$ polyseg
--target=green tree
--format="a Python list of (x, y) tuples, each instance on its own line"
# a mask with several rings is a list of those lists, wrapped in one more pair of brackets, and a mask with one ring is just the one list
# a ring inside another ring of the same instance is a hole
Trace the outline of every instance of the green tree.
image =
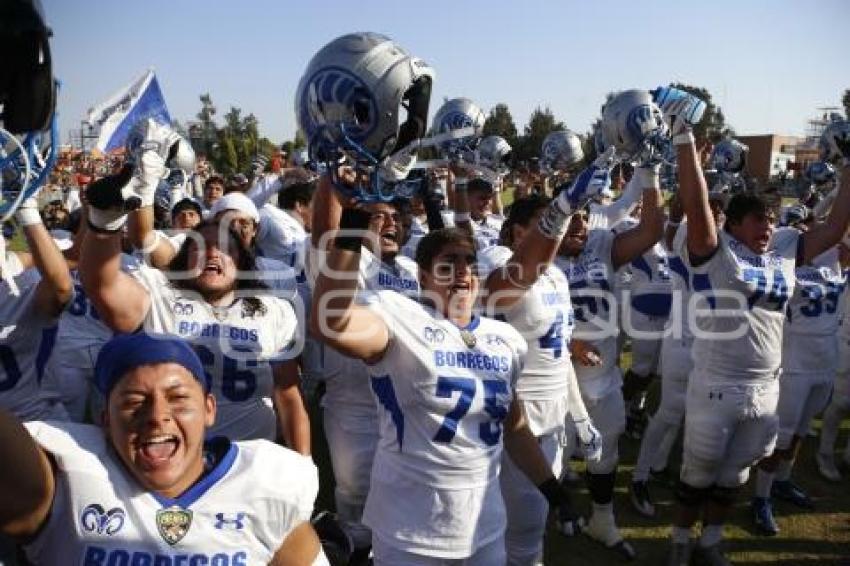
[(537, 107), (532, 113), (524, 129), (523, 135), (519, 138), (514, 150), (517, 161), (527, 161), (533, 158), (539, 157), (540, 150), (544, 139), (551, 132), (565, 129), (565, 125), (561, 122), (556, 120), (554, 115), (548, 106), (544, 108)]
[(734, 135), (734, 130), (726, 123), (724, 115), (721, 108), (713, 102), (712, 97), (708, 90), (704, 88), (680, 83), (674, 83), (671, 86), (693, 94), (703, 100), (707, 106), (701, 122), (694, 129), (694, 134), (699, 142), (705, 140), (709, 141), (713, 143), (726, 136), (730, 136)]
[(507, 105), (503, 103), (497, 103), (490, 111), (484, 123), (483, 132), (483, 136), (497, 135), (505, 139), (512, 147), (516, 146), (518, 138), (518, 132), (512, 116)]
[(850, 88), (844, 91), (842, 99), (842, 104), (844, 108), (846, 118), (850, 121)]

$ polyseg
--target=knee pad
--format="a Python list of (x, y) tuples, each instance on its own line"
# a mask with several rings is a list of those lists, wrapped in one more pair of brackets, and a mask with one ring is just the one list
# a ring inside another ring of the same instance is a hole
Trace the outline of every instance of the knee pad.
[(740, 487), (727, 487), (715, 484), (709, 488), (708, 496), (710, 500), (724, 506), (730, 506), (735, 502), (740, 491)]
[(611, 502), (613, 498), (613, 494), (616, 478), (616, 472), (609, 472), (611, 473), (599, 474), (587, 473), (586, 478), (592, 501), (597, 504), (606, 504)]
[(679, 480), (676, 484), (674, 491), (674, 496), (677, 501), (683, 505), (689, 507), (696, 507), (700, 506), (707, 496), (710, 488), (698, 488)]
[(630, 370), (629, 369), (624, 377), (622, 389), (623, 397), (625, 401), (629, 401), (637, 395), (646, 391), (650, 384), (653, 376), (650, 372), (645, 376), (638, 375)]

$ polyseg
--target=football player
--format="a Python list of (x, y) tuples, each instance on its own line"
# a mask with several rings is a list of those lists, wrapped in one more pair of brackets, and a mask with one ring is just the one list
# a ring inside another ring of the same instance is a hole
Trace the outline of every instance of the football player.
[(168, 127), (146, 120), (142, 126), (146, 142), (137, 162), (136, 171), (129, 184), (121, 175), (104, 179), (89, 187), (89, 229), (82, 249), (80, 269), (84, 288), (104, 322), (116, 332), (133, 332), (143, 325), (150, 333), (179, 335), (193, 342), (212, 379), (212, 388), (219, 404), (218, 419), (210, 431), (236, 440), (258, 438), (275, 439), (278, 424), (289, 447), (303, 453), (309, 453), (309, 427), (287, 427), (288, 416), (284, 415), (278, 423), (272, 401), (276, 391), (292, 388), (290, 363), (296, 352), (298, 318), (291, 302), (280, 297), (256, 280), (257, 269), (253, 254), (244, 244), (243, 236), (226, 223), (207, 223), (200, 226), (195, 237), (188, 238), (170, 264), (168, 275), (156, 269), (143, 267), (132, 276), (119, 271), (120, 229), (126, 220), (125, 205), (130, 198), (141, 204), (142, 212), (150, 209), (152, 181), (162, 176), (166, 158), (174, 143), (184, 143)]
[[(797, 265), (795, 272), (796, 284), (788, 304), (787, 319), (784, 326), (782, 354), (782, 372), (779, 379), (778, 432), (776, 447), (773, 454), (759, 463), (756, 476), (755, 493), (752, 503), (753, 519), (760, 532), (770, 537), (780, 532), (773, 515), (771, 495), (791, 502), (803, 508), (813, 508), (813, 503), (806, 493), (789, 478), (803, 438), (813, 417), (826, 408), (832, 391), (838, 360), (839, 301), (846, 283), (840, 256), (840, 244), (813, 259), (809, 265)], [(782, 237), (780, 232), (796, 228), (782, 228), (774, 237)]]
[[(567, 276), (576, 320), (575, 337), (590, 345), (591, 351), (573, 359), (583, 400), (593, 422), (602, 435), (602, 456), (598, 462), (587, 462), (587, 481), (593, 504), (593, 511), (585, 533), (627, 557), (634, 557), (634, 550), (623, 538), (615, 522), (613, 507), (613, 498), (618, 458), (618, 440), (625, 428), (625, 412), (622, 390), (622, 377), (618, 364), (618, 330), (616, 297), (612, 294), (616, 270), (639, 257), (661, 239), (664, 220), (657, 167), (649, 165), (636, 168), (630, 183), (641, 188), (643, 205), (639, 225), (618, 235), (605, 228), (590, 228), (587, 214), (576, 214), (572, 216), (559, 252), (557, 263)], [(625, 91), (607, 105), (607, 113), (603, 115), (603, 126), (612, 129), (625, 129), (624, 116), (643, 106), (652, 107), (647, 94), (637, 91)], [(660, 127), (648, 111), (637, 129), (632, 129), (617, 138), (625, 151), (632, 153), (644, 143), (644, 139)], [(604, 153), (594, 165), (582, 174), (597, 178), (607, 167)]]
[[(698, 99), (683, 93), (659, 101), (676, 149), (681, 200), (688, 220), (687, 236), (679, 252), (694, 275), (700, 277), (693, 355), (694, 368), (689, 379), (686, 407), (684, 451), (669, 564), (688, 564), (691, 552), (691, 527), (701, 515), (703, 527), (697, 550), (703, 560), (712, 564), (729, 564), (721, 550), (722, 526), (739, 488), (747, 480), (750, 466), (771, 453), (776, 441), (778, 382), (786, 304), (795, 286), (794, 266), (804, 266), (842, 239), (850, 217), (850, 181), (846, 181), (826, 222), (803, 234), (793, 231), (774, 232), (775, 212), (760, 194), (744, 193), (733, 196), (727, 206), (724, 230), (718, 230), (708, 202), (708, 191), (698, 160), (692, 129)], [(850, 157), (850, 130), (840, 128), (825, 137), (831, 157)]]
[(205, 434), (216, 418), (216, 404), (204, 365), (189, 345), (181, 340), (138, 333), (114, 338), (103, 347), (96, 363), (95, 382), (107, 401), (101, 427), (81, 424), (33, 421), (23, 425), (6, 411), (0, 409), (0, 458), (16, 463), (0, 471), (0, 531), (23, 542), (29, 560), (41, 565), (137, 563), (175, 562), (220, 564), (327, 565), (327, 561), (308, 521), (318, 489), (318, 472), (309, 458), (265, 441), (233, 442), (221, 437), (205, 443)]
[[(568, 349), (573, 324), (573, 316), (568, 284), (563, 272), (549, 262), (539, 264), (534, 270), (541, 274), (528, 290), (508, 293), (498, 287), (502, 278), (487, 276), (494, 271), (506, 269), (511, 259), (528, 253), (524, 246), (539, 246), (535, 227), (549, 204), (549, 199), (541, 196), (529, 196), (513, 202), (502, 230), (502, 246), (489, 248), (480, 253), (483, 265), (479, 270), (480, 277), (486, 281), (484, 302), (488, 314), (510, 323), (525, 338), (527, 349), (523, 370), (515, 386), (516, 400), (554, 475), (560, 476), (567, 414), (581, 439), (583, 452), (588, 460), (597, 460), (601, 455), (601, 438), (590, 421), (579, 390)], [(548, 513), (548, 501), (507, 455), (503, 455), (500, 478), (508, 519), (505, 537), (508, 565), (542, 564), (543, 539)]]

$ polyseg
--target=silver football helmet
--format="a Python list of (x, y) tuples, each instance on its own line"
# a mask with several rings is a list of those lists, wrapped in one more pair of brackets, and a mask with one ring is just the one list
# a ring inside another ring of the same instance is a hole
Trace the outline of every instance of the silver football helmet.
[(510, 170), (510, 166), (512, 158), (512, 148), (508, 142), (502, 137), (496, 135), (484, 137), (480, 142), (477, 149), (477, 159), (476, 163), (494, 172), (498, 175), (506, 175)]
[(470, 163), (474, 161), (474, 152), (482, 136), (485, 116), (482, 110), (470, 99), (460, 97), (445, 101), (434, 116), (430, 136), (436, 136), (471, 128), (473, 134), (444, 141), (438, 144), (438, 148), (444, 157), (459, 159)]
[(741, 173), (746, 166), (746, 158), (749, 147), (736, 140), (730, 138), (726, 138), (717, 143), (713, 148), (709, 163), (711, 167), (722, 173)]
[(584, 158), (581, 140), (578, 135), (569, 130), (550, 132), (544, 139), (541, 148), (540, 166), (543, 171), (549, 174), (559, 171), (567, 171), (578, 165)]
[(833, 182), (836, 177), (836, 172), (834, 167), (830, 164), (819, 160), (808, 165), (804, 173), (804, 178), (806, 179), (816, 186), (822, 186)]
[[(378, 169), (387, 158), (419, 140), (426, 131), (428, 109), (434, 72), (427, 63), (410, 55), (388, 37), (374, 33), (354, 33), (339, 37), (323, 47), (311, 59), (298, 85), (295, 102), (296, 120), (307, 141), (310, 159), (334, 166), (328, 168), (338, 189), (365, 200), (389, 200), (393, 195), (384, 193)], [(345, 187), (336, 177), (336, 165), (345, 162), (369, 173), (370, 187)], [(413, 158), (404, 157), (406, 166)], [(402, 117), (401, 110), (406, 110), (406, 116)]]
[(822, 161), (831, 162), (837, 162), (842, 159), (846, 158), (850, 158), (850, 121), (841, 119), (840, 115), (833, 114), (831, 123), (825, 128), (821, 135), (819, 142), (820, 156)]
[(635, 89), (621, 92), (606, 104), (602, 111), (601, 129), (606, 147), (613, 146), (620, 160), (643, 163), (649, 162), (659, 153), (658, 146), (666, 131), (661, 111), (648, 91)]

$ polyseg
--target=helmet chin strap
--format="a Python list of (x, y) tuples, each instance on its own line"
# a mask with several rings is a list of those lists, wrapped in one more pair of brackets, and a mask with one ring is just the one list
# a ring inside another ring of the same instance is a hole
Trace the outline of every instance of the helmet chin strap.
[[(383, 161), (379, 161), (367, 150), (351, 138), (342, 125), (341, 132), (344, 143), (343, 152), (346, 156), (342, 163), (327, 162), (330, 178), (336, 189), (345, 195), (364, 203), (375, 202), (388, 202), (399, 196), (396, 190), (397, 185), (405, 180), (413, 169), (429, 168), (448, 165), (448, 161), (438, 160), (417, 163), (416, 154), (420, 148), (435, 146), (449, 141), (474, 137), (475, 131), (474, 127), (461, 128), (426, 138), (414, 140), (406, 146), (386, 157)], [(364, 184), (353, 186), (342, 182), (337, 171), (339, 164), (353, 164), (354, 169), (368, 176), (368, 185)]]

